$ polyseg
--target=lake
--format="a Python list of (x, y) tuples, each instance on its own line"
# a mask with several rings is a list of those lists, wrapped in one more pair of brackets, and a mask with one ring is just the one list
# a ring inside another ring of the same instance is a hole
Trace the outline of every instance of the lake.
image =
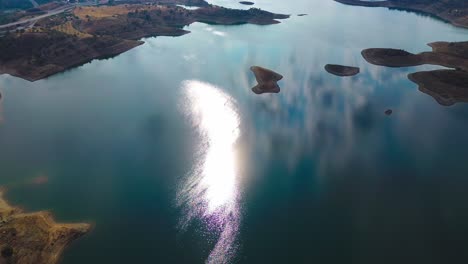
[[(293, 15), (279, 25), (263, 26), (251, 25), (221, 26), (196, 23), (185, 28), (193, 33), (180, 37), (145, 38), (145, 44), (111, 59), (99, 60), (34, 83), (5, 75), (0, 76), (0, 184), (8, 189), (7, 200), (30, 211), (51, 210), (58, 221), (94, 223), (94, 231), (72, 244), (63, 255), (63, 264), (166, 263), (466, 263), (468, 236), (468, 104), (443, 107), (406, 78), (408, 73), (438, 67), (388, 68), (367, 64), (360, 54), (362, 49), (375, 47), (400, 48), (413, 52), (429, 51), (429, 41), (468, 41), (468, 31), (427, 16), (381, 8), (347, 7), (330, 0), (258, 0), (254, 7)], [(257, 83), (249, 68), (254, 65), (262, 66), (283, 74), (280, 94), (256, 95), (249, 89)], [(323, 67), (327, 63), (359, 66), (362, 73), (352, 78), (341, 78), (328, 74)], [(234, 8), (251, 8), (226, 0), (210, 2)], [(394, 110), (390, 117), (383, 113), (388, 109)]]

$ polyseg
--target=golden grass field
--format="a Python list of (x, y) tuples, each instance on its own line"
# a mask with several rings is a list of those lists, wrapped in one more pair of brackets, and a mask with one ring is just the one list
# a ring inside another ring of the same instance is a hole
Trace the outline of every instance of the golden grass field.
[(69, 35), (74, 35), (80, 38), (85, 38), (92, 37), (92, 35), (76, 30), (73, 26), (71, 21), (69, 21), (65, 23), (54, 27), (52, 29), (62, 32)]
[(85, 20), (89, 18), (93, 18), (96, 19), (112, 17), (112, 16), (119, 15), (127, 14), (136, 10), (152, 10), (161, 9), (161, 6), (155, 6), (133, 5), (117, 5), (115, 6), (102, 6), (96, 7), (92, 6), (86, 7), (78, 7), (74, 9), (74, 14), (81, 19)]

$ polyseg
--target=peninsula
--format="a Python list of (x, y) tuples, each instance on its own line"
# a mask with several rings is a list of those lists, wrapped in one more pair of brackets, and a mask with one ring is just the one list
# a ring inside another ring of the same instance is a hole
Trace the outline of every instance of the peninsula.
[(432, 51), (415, 54), (402, 50), (396, 49), (387, 49), (383, 48), (362, 50), (362, 54), (366, 61), (372, 64), (377, 65), (391, 67), (405, 67), (422, 65), (427, 64), (442, 66), (452, 68), (452, 70), (438, 70), (412, 73), (407, 77), (412, 81), (419, 85), (419, 90), (433, 97), (441, 105), (449, 106), (459, 102), (468, 102), (468, 42), (436, 42), (428, 44), (432, 49)]
[(446, 106), (450, 106), (459, 102), (468, 102), (468, 73), (460, 70), (435, 70), (433, 71), (426, 71), (413, 73), (408, 75), (409, 79), (419, 85), (419, 90), (431, 96), (440, 104)]
[[(106, 58), (120, 54), (144, 43), (141, 39), (145, 37), (162, 36), (179, 36), (190, 33), (182, 28), (196, 22), (213, 24), (234, 25), (247, 23), (261, 25), (267, 25), (279, 23), (278, 19), (285, 19), (290, 16), (272, 13), (254, 8), (247, 10), (230, 9), (209, 4), (202, 0), (169, 0), (157, 1), (146, 3), (132, 2), (127, 4), (98, 6), (76, 6), (69, 10), (56, 15), (46, 17), (34, 22), (34, 25), (7, 33), (0, 39), (0, 74), (10, 74), (31, 81), (35, 81), (83, 64), (95, 59)], [(197, 9), (189, 9), (179, 6), (179, 4), (197, 6)]]
[(409, 11), (417, 12), (433, 16), (450, 23), (455, 26), (468, 28), (468, 6), (466, 0), (390, 0), (376, 1), (348, 0), (334, 0), (343, 4), (368, 7), (385, 7), (393, 9), (399, 9)]
[(424, 65), (424, 64), (437, 65), (452, 68), (459, 68), (468, 71), (468, 42), (436, 42), (427, 44), (433, 49), (429, 52), (424, 52), (417, 54), (413, 54), (406, 51), (397, 49), (379, 48), (366, 49), (362, 51), (362, 55), (366, 61), (372, 64), (377, 65), (391, 67), (406, 67)]
[[(452, 70), (440, 70), (420, 72), (413, 73), (408, 75), (409, 79), (419, 85), (419, 90), (431, 96), (441, 105), (449, 106), (459, 102), (468, 102), (468, 42), (441, 42), (428, 43), (432, 51), (415, 54), (400, 49), (378, 48), (366, 49), (362, 51), (362, 55), (367, 62), (376, 65), (391, 67), (406, 67), (423, 65), (428, 64), (452, 68)], [(347, 5), (370, 7), (386, 7), (392, 9), (396, 9), (417, 12), (436, 17), (450, 23), (455, 26), (468, 28), (468, 6), (466, 0), (392, 0), (374, 1), (352, 0), (334, 0)]]
[(57, 263), (65, 247), (78, 238), (87, 233), (90, 229), (90, 224), (56, 224), (49, 212), (23, 213), (21, 209), (10, 206), (4, 199), (0, 190), (0, 263), (43, 264), (52, 264)]

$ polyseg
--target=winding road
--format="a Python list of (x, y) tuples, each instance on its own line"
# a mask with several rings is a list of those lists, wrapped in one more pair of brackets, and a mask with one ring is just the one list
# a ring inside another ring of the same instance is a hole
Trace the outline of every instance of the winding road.
[(34, 0), (29, 0), (31, 3), (35, 8), (39, 7), (39, 4)]

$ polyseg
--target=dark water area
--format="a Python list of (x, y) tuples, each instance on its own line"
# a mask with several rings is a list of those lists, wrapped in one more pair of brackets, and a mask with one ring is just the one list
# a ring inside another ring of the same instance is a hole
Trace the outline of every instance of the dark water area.
[[(413, 52), (428, 50), (426, 42), (467, 40), (468, 32), (431, 18), (394, 10), (345, 6), (331, 1), (284, 1), (258, 0), (253, 7), (294, 15), (280, 24), (269, 26), (242, 25), (221, 26), (196, 23), (186, 28), (193, 33), (178, 38), (162, 37), (145, 39), (146, 44), (111, 59), (99, 60), (34, 83), (4, 75), (0, 77), (0, 185), (6, 187), (8, 201), (29, 210), (51, 210), (58, 221), (94, 223), (93, 231), (70, 246), (63, 255), (63, 264), (169, 263), (466, 263), (468, 239), (468, 103), (443, 107), (406, 78), (409, 73), (437, 68), (430, 66), (394, 69), (367, 64), (360, 54), (362, 49), (375, 47), (400, 48)], [(256, 95), (249, 89), (257, 83), (249, 69), (253, 64), (269, 68), (284, 76), (279, 94)], [(343, 79), (327, 73), (323, 68), (327, 63), (361, 67), (361, 74)], [(214, 1), (228, 7), (249, 8), (234, 1)], [(387, 109), (393, 109), (391, 117), (384, 114)], [(297, 17), (302, 12), (309, 16)]]

